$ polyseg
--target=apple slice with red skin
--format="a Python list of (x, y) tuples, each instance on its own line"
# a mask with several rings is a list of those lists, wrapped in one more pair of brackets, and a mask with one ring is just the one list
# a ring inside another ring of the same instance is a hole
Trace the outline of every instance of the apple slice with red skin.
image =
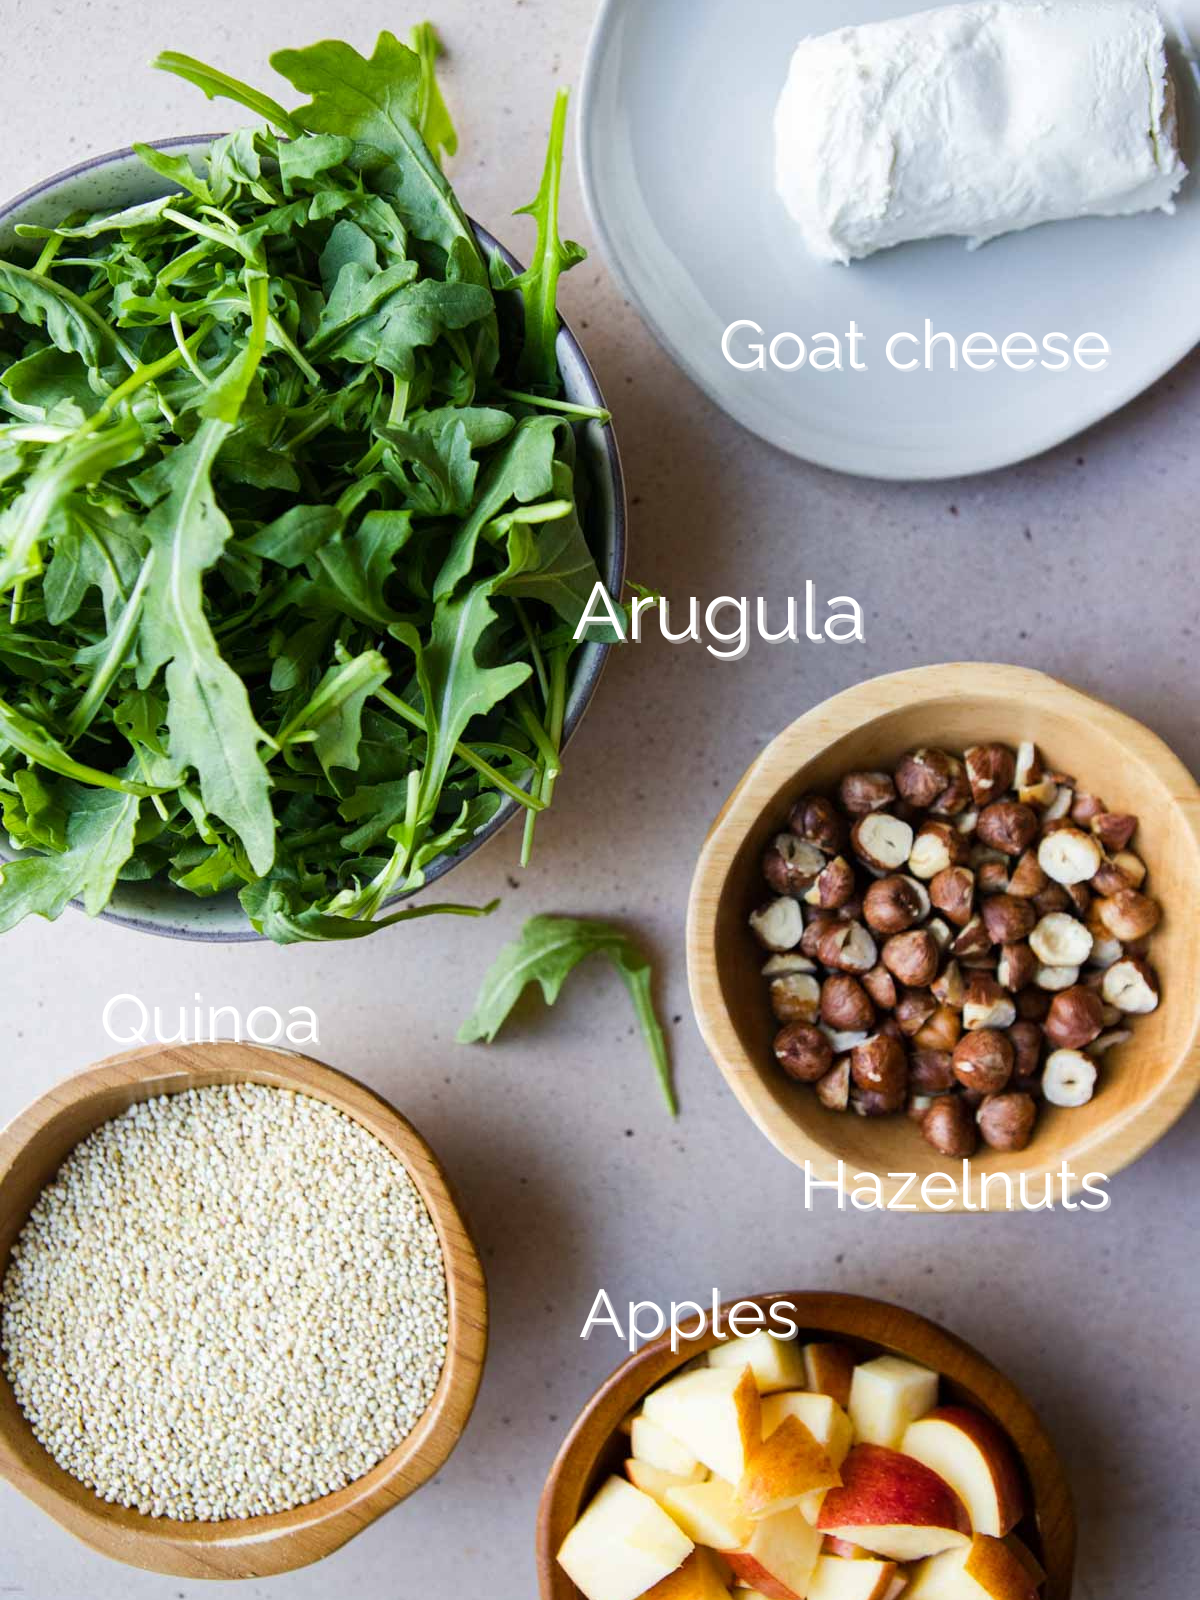
[(805, 1346), (803, 1352), (806, 1386), (810, 1391), (827, 1395), (844, 1409), (848, 1406), (852, 1379), (856, 1360), (853, 1350), (846, 1345), (834, 1342), (815, 1342)]
[(1032, 1575), (1000, 1538), (977, 1534), (965, 1549), (948, 1550), (923, 1561), (914, 1569), (905, 1600), (1038, 1600), (1038, 1586)]
[(738, 1486), (738, 1499), (747, 1514), (757, 1519), (795, 1508), (809, 1494), (824, 1491), (840, 1483), (841, 1477), (828, 1452), (807, 1426), (796, 1415), (788, 1415), (752, 1453)]
[(737, 1549), (721, 1552), (739, 1580), (772, 1600), (805, 1600), (809, 1583), (821, 1552), (822, 1537), (797, 1510), (789, 1510), (752, 1523), (753, 1534)]
[(1015, 1453), (1001, 1429), (989, 1418), (971, 1407), (952, 1406), (939, 1408), (909, 1426), (901, 1444), (903, 1452), (926, 1464), (949, 1484), (965, 1505), (975, 1532), (1002, 1538), (1020, 1522), (1024, 1513), (1024, 1492)]
[(945, 1482), (921, 1462), (885, 1446), (855, 1445), (841, 1466), (843, 1484), (826, 1492), (817, 1522), (820, 1530), (893, 1560), (905, 1563), (969, 1544), (970, 1524), (963, 1504)]

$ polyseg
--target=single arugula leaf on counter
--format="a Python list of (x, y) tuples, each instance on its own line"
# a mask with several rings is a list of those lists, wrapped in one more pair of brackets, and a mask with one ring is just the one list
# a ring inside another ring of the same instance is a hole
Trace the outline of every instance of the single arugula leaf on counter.
[(666, 1041), (653, 1004), (651, 963), (628, 933), (608, 923), (541, 914), (526, 922), (518, 939), (503, 947), (485, 978), (472, 1013), (457, 1034), (461, 1043), (493, 1042), (528, 983), (537, 981), (547, 1004), (554, 1004), (567, 978), (584, 959), (597, 953), (609, 957), (628, 990), (670, 1114), (678, 1114)]
[(99, 911), (118, 882), (168, 882), (197, 897), (237, 893), (254, 928), (279, 941), (358, 938), (392, 922), (476, 907), (389, 907), (424, 886), (438, 862), (472, 842), (503, 806), (520, 805), (529, 821), (548, 805), (559, 770), (575, 626), (599, 574), (587, 539), (587, 487), (576, 432), (608, 417), (565, 401), (555, 360), (557, 277), (580, 253), (559, 241), (556, 217), (566, 107), (559, 101), (535, 216), (539, 243), (530, 273), (507, 289), (490, 270), (440, 161), (458, 141), (435, 75), (441, 40), (426, 23), (405, 43), (384, 32), (369, 56), (335, 40), (277, 54), (273, 63), (308, 100), (295, 110), (216, 67), (169, 52), (156, 65), (267, 120), (213, 140), (203, 159), (137, 146), (159, 198), (19, 229), (12, 261), (0, 261), (0, 803), (9, 847), (30, 854), (4, 871), (0, 923), (59, 912), (71, 898)]

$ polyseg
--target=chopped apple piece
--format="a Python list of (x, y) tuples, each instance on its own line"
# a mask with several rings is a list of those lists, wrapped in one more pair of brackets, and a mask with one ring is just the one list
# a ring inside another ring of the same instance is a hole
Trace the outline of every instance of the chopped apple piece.
[[(834, 1468), (839, 1468), (853, 1442), (853, 1432), (849, 1419), (839, 1405), (827, 1394), (790, 1391), (764, 1398), (762, 1405), (763, 1438), (768, 1440), (787, 1416), (794, 1416), (806, 1426), (826, 1451)], [(825, 1490), (817, 1489), (805, 1495), (797, 1504), (809, 1523), (816, 1524)]]
[(718, 1477), (703, 1483), (672, 1488), (664, 1496), (664, 1508), (689, 1538), (697, 1544), (707, 1546), (724, 1554), (742, 1547), (751, 1537), (754, 1525), (739, 1506), (733, 1486)]
[(805, 1346), (803, 1352), (806, 1387), (811, 1391), (828, 1395), (843, 1409), (848, 1405), (853, 1374), (856, 1363), (854, 1352), (846, 1345), (833, 1342), (815, 1342)]
[(948, 1485), (923, 1464), (897, 1451), (869, 1444), (854, 1446), (842, 1466), (843, 1485), (826, 1492), (817, 1524), (821, 1531), (898, 1562), (914, 1561), (953, 1548), (967, 1546), (970, 1525), (964, 1508)]
[(949, 1550), (924, 1561), (913, 1572), (904, 1600), (1037, 1600), (1038, 1586), (1033, 1577), (1002, 1540), (978, 1533), (966, 1548)]
[(718, 1476), (733, 1484), (740, 1480), (750, 1452), (762, 1440), (761, 1402), (751, 1368), (698, 1368), (667, 1381), (647, 1396), (644, 1406), (645, 1417), (681, 1442), (696, 1458)]
[(909, 1426), (900, 1445), (905, 1453), (924, 1463), (948, 1483), (965, 1505), (975, 1532), (999, 1538), (1011, 1531), (1023, 1517), (1024, 1497), (1016, 1455), (1001, 1429), (981, 1412), (965, 1406), (940, 1407)]
[(711, 1551), (697, 1546), (677, 1570), (645, 1593), (640, 1600), (729, 1600), (729, 1592), (724, 1571), (719, 1558)]
[(789, 1415), (752, 1453), (738, 1486), (738, 1498), (747, 1513), (757, 1519), (795, 1508), (811, 1493), (821, 1493), (842, 1481), (828, 1453), (805, 1424), (794, 1415)]
[(834, 1555), (851, 1560), (875, 1559), (870, 1552), (859, 1546), (830, 1534), (826, 1534), (824, 1539), (823, 1553)]
[(907, 1588), (909, 1580), (906, 1571), (899, 1571), (893, 1579), (884, 1600), (898, 1600)]
[(693, 1475), (685, 1476), (670, 1473), (645, 1462), (630, 1457), (625, 1463), (625, 1475), (634, 1487), (647, 1494), (659, 1504), (664, 1505), (667, 1491), (672, 1488), (685, 1487), (691, 1484), (704, 1481), (706, 1474), (703, 1468), (698, 1467)]
[(588, 1600), (635, 1600), (675, 1571), (692, 1552), (692, 1542), (672, 1519), (649, 1497), (618, 1477), (609, 1477), (564, 1541), (558, 1553), (559, 1564)]
[(895, 1562), (873, 1559), (849, 1559), (823, 1553), (818, 1559), (805, 1600), (885, 1600), (896, 1574)]
[(631, 1456), (650, 1465), (691, 1480), (701, 1465), (694, 1453), (672, 1435), (646, 1416), (640, 1415), (634, 1419), (631, 1430)]
[(751, 1366), (760, 1392), (765, 1395), (779, 1391), (800, 1388), (806, 1383), (802, 1348), (796, 1340), (779, 1338), (765, 1329), (746, 1336), (730, 1338), (708, 1351), (709, 1366), (719, 1368)]
[(804, 1600), (821, 1550), (822, 1536), (796, 1511), (787, 1511), (752, 1524), (753, 1534), (739, 1549), (724, 1552), (736, 1578), (756, 1588), (770, 1600)]
[(854, 1371), (848, 1409), (857, 1442), (898, 1449), (908, 1426), (938, 1405), (938, 1374), (895, 1356), (884, 1356), (860, 1365)]

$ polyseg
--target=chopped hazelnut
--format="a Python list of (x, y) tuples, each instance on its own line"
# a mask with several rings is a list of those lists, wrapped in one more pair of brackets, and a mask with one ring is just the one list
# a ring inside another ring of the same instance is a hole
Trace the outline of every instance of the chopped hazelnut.
[(952, 1057), (952, 1064), (955, 1075), (964, 1088), (984, 1094), (997, 1093), (1006, 1086), (1012, 1074), (1015, 1058), (1013, 1045), (1004, 1033), (989, 1027), (963, 1035), (955, 1047)]
[(1082, 828), (1088, 828), (1098, 816), (1104, 814), (1106, 809), (1103, 800), (1094, 795), (1076, 790), (1074, 794), (1069, 814), (1071, 822)]
[(1151, 933), (1157, 926), (1161, 917), (1161, 909), (1156, 901), (1135, 890), (1120, 890), (1116, 894), (1099, 900), (1096, 907), (1098, 917), (1111, 934), (1125, 943), (1136, 941)]
[(1008, 862), (1006, 858), (1002, 860), (987, 860), (980, 863), (976, 870), (976, 878), (980, 893), (984, 895), (1007, 894), (1009, 890), (1010, 878)]
[(1026, 850), (1020, 858), (1010, 877), (1008, 892), (1013, 895), (1024, 898), (1033, 898), (1046, 889), (1049, 881), (1039, 864), (1035, 850)]
[(872, 1090), (889, 1096), (898, 1095), (903, 1098), (907, 1082), (907, 1061), (905, 1049), (895, 1038), (880, 1034), (855, 1047), (851, 1053), (850, 1064), (852, 1081), (859, 1089)]
[(1137, 829), (1138, 819), (1135, 815), (1119, 813), (1102, 812), (1092, 818), (1090, 826), (1105, 851), (1111, 854), (1125, 850)]
[(817, 958), (828, 968), (857, 975), (867, 972), (876, 964), (879, 954), (874, 940), (865, 927), (856, 922), (839, 922), (826, 925), (817, 941)]
[(1029, 846), (1038, 832), (1038, 815), (1028, 806), (1012, 800), (998, 800), (981, 809), (977, 831), (983, 843), (1011, 857), (1020, 856)]
[(817, 1027), (804, 1021), (787, 1024), (777, 1035), (774, 1042), (774, 1053), (781, 1066), (790, 1077), (802, 1082), (815, 1082), (826, 1074), (832, 1064), (833, 1050), (829, 1038)]
[(794, 974), (774, 978), (770, 985), (770, 1001), (774, 1015), (779, 1022), (784, 1023), (798, 1021), (812, 1023), (817, 1021), (821, 997), (821, 986), (816, 977), (810, 974)]
[(940, 821), (929, 821), (922, 825), (913, 843), (908, 864), (913, 876), (928, 881), (949, 867), (964, 863), (969, 853), (969, 843), (951, 824)]
[(1006, 1032), (1014, 1051), (1013, 1077), (1017, 1080), (1028, 1080), (1036, 1077), (1040, 1069), (1044, 1035), (1039, 1022), (1031, 1020), (1017, 1020)]
[(875, 771), (861, 771), (847, 774), (841, 781), (839, 788), (839, 797), (846, 812), (855, 817), (860, 817), (890, 805), (895, 799), (895, 789), (892, 779), (886, 773)]
[(795, 900), (787, 897), (780, 897), (769, 902), (750, 915), (749, 924), (761, 944), (767, 949), (780, 952), (792, 949), (800, 942), (803, 931), (803, 917), (799, 906)]
[(974, 1154), (977, 1144), (976, 1128), (970, 1110), (958, 1095), (945, 1095), (937, 1098), (929, 1109), (922, 1124), (922, 1133), (927, 1142), (942, 1155), (953, 1158), (968, 1158)]
[(973, 912), (975, 881), (975, 875), (969, 868), (960, 865), (947, 867), (936, 874), (930, 882), (928, 891), (931, 903), (935, 906), (953, 923), (961, 927), (970, 921)]
[(992, 946), (992, 942), (981, 913), (971, 918), (954, 939), (952, 947), (955, 955), (960, 959), (989, 954)]
[(837, 856), (828, 862), (820, 872), (806, 897), (809, 901), (823, 909), (838, 910), (851, 901), (856, 891), (856, 882), (853, 867), (843, 857)]
[(894, 872), (907, 862), (913, 839), (913, 830), (907, 822), (885, 812), (871, 812), (859, 819), (851, 830), (851, 842), (855, 853), (869, 868), (882, 872)]
[(815, 795), (804, 795), (793, 807), (789, 821), (790, 830), (801, 839), (816, 846), (829, 855), (835, 854), (843, 847), (847, 834), (847, 826), (831, 801), (824, 797)]
[(1093, 948), (1093, 937), (1087, 926), (1065, 912), (1055, 912), (1041, 917), (1029, 934), (1029, 945), (1038, 961), (1048, 966), (1080, 966), (1088, 960)]
[(1006, 746), (995, 742), (969, 748), (965, 754), (965, 768), (975, 806), (982, 807), (1004, 795), (1013, 784), (1016, 764), (1014, 753)]
[(877, 1007), (885, 1011), (892, 1011), (897, 1003), (897, 987), (892, 975), (881, 963), (862, 976), (861, 984)]
[(1043, 965), (1039, 967), (1035, 980), (1036, 986), (1049, 992), (1060, 992), (1072, 987), (1079, 982), (1080, 970), (1078, 966)]
[(875, 1023), (875, 1006), (862, 984), (853, 976), (839, 972), (826, 978), (820, 990), (820, 1017), (833, 1029), (846, 1031), (869, 1030)]
[(1039, 962), (1028, 943), (1019, 942), (1002, 946), (996, 972), (997, 980), (1003, 988), (1015, 993), (1035, 982)]
[(922, 989), (906, 989), (899, 999), (894, 1011), (894, 1018), (902, 1034), (910, 1037), (920, 1031), (937, 1009), (937, 1002), (929, 991)]
[(962, 1016), (963, 1028), (969, 1032), (987, 1029), (1005, 1029), (1017, 1020), (1014, 1000), (995, 979), (983, 973), (973, 973), (967, 983)]
[(867, 889), (863, 903), (863, 916), (869, 927), (877, 932), (885, 935), (904, 931), (914, 925), (921, 917), (921, 900), (912, 881), (904, 876), (891, 875), (878, 880)]
[(909, 1084), (912, 1091), (924, 1094), (937, 1094), (947, 1092), (955, 1086), (956, 1080), (953, 1069), (952, 1053), (945, 1051), (927, 1051), (917, 1050), (911, 1054), (909, 1066)]
[(965, 996), (965, 982), (961, 968), (956, 960), (951, 959), (929, 987), (938, 1004), (961, 1010)]
[(939, 953), (936, 943), (927, 931), (922, 929), (913, 929), (887, 938), (879, 955), (884, 965), (899, 982), (909, 987), (921, 988), (930, 983), (937, 973), (939, 965)]
[(1105, 1001), (1123, 1013), (1146, 1014), (1156, 1009), (1160, 997), (1159, 980), (1154, 970), (1142, 957), (1120, 959), (1104, 973), (1101, 992)]
[(771, 888), (780, 895), (801, 893), (810, 887), (825, 867), (825, 857), (819, 849), (796, 838), (793, 834), (785, 833), (777, 836), (764, 854), (762, 866), (764, 875)]
[(859, 1116), (870, 1118), (891, 1115), (903, 1109), (905, 1102), (905, 1092), (901, 1090), (891, 1093), (862, 1088), (852, 1084), (850, 1092), (850, 1109)]
[(1101, 865), (1104, 856), (1099, 843), (1093, 835), (1073, 826), (1067, 826), (1046, 832), (1038, 848), (1038, 863), (1051, 881), (1065, 886), (1089, 881)]
[(950, 783), (954, 775), (955, 764), (945, 752), (934, 749), (920, 749), (903, 757), (896, 770), (895, 785), (901, 796), (917, 808), (925, 809), (934, 804)]
[(850, 1065), (848, 1057), (843, 1057), (823, 1076), (814, 1085), (816, 1095), (820, 1103), (828, 1109), (838, 1111), (844, 1111), (848, 1109), (850, 1086)]
[(1034, 908), (1028, 900), (1006, 894), (998, 894), (984, 898), (981, 913), (987, 934), (993, 943), (1002, 945), (1018, 943), (1026, 938), (1032, 931), (1037, 920)]
[(952, 776), (947, 786), (932, 804), (929, 809), (934, 816), (949, 818), (957, 817), (971, 805), (971, 790), (965, 769), (961, 763), (951, 758)]
[(913, 1036), (913, 1048), (921, 1050), (952, 1050), (961, 1035), (963, 1026), (960, 1012), (948, 1006), (941, 1005), (918, 1032)]
[(1007, 1152), (1024, 1150), (1030, 1142), (1037, 1116), (1037, 1105), (1029, 1094), (1014, 1092), (988, 1096), (976, 1112), (976, 1121), (985, 1144), (994, 1149)]
[(1112, 859), (1112, 865), (1117, 868), (1128, 881), (1129, 886), (1134, 889), (1140, 889), (1145, 881), (1147, 870), (1144, 862), (1133, 851), (1123, 850), (1116, 853)]
[(1047, 1102), (1055, 1106), (1073, 1108), (1086, 1104), (1093, 1096), (1097, 1075), (1096, 1065), (1088, 1056), (1077, 1050), (1064, 1048), (1053, 1051), (1047, 1059), (1042, 1078), (1042, 1093)]

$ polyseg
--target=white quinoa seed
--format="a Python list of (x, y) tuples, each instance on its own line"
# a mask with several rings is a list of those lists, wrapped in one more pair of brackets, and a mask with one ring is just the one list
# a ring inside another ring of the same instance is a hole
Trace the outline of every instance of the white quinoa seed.
[(196, 1089), (139, 1103), (80, 1142), (42, 1193), (11, 1254), (0, 1294), (0, 1349), (7, 1378), (36, 1436), (62, 1468), (107, 1501), (171, 1519), (213, 1521), (279, 1512), (311, 1501), (358, 1479), (407, 1437), (433, 1397), (445, 1360), (448, 1326), (445, 1270), (437, 1232), (404, 1165), (361, 1125), (319, 1099), (263, 1085), (240, 1084)]

